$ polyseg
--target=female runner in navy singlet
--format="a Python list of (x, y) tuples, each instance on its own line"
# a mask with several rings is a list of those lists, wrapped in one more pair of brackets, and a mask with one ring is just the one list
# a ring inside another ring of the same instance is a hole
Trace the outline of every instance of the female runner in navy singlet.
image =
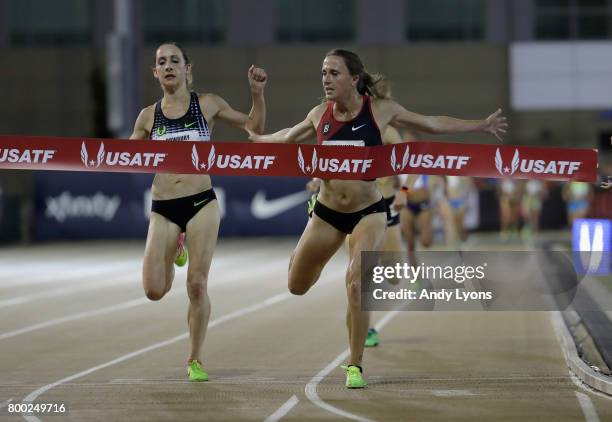
[[(143, 285), (146, 296), (153, 301), (159, 300), (170, 290), (174, 276), (173, 260), (184, 265), (177, 256), (177, 243), (187, 232), (186, 241), (190, 256), (187, 274), (187, 290), (189, 299), (188, 322), (191, 345), (187, 366), (188, 378), (193, 381), (208, 381), (208, 374), (202, 369), (201, 350), (207, 329), (211, 308), (207, 290), (208, 275), (217, 239), (220, 217), (219, 210), (209, 176), (205, 174), (156, 174), (152, 187), (152, 209), (145, 249), (143, 267)], [(163, 94), (162, 99), (142, 110), (137, 118), (131, 139), (143, 139), (205, 142), (210, 141), (215, 121), (220, 120), (251, 133), (263, 133), (266, 112), (263, 92), (267, 79), (265, 70), (251, 66), (248, 71), (248, 78), (252, 99), (252, 108), (249, 115), (236, 111), (222, 98), (212, 93), (198, 94), (191, 91), (192, 73), (191, 63), (184, 50), (177, 43), (169, 42), (160, 45), (156, 52), (153, 74), (160, 84)]]

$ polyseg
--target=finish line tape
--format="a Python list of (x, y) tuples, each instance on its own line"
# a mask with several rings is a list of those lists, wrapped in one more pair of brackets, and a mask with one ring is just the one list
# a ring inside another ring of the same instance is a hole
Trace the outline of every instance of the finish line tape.
[(0, 169), (55, 170), (114, 172), (197, 174), (245, 176), (303, 176), (327, 179), (372, 179), (399, 174), (449, 175), (498, 178), (595, 181), (597, 176), (597, 149), (558, 148), (417, 141), (376, 147), (335, 146), (257, 143), (170, 141), (46, 137), (0, 136)]

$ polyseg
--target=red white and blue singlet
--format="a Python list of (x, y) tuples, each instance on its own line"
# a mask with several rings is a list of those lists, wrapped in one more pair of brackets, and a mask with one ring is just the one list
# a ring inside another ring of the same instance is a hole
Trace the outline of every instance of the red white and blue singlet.
[(380, 130), (374, 118), (371, 107), (371, 97), (364, 94), (362, 107), (359, 113), (354, 119), (344, 122), (337, 121), (333, 115), (333, 110), (334, 102), (328, 102), (327, 107), (321, 119), (317, 128), (317, 138), (318, 144), (325, 145), (378, 146), (383, 145), (383, 142)]

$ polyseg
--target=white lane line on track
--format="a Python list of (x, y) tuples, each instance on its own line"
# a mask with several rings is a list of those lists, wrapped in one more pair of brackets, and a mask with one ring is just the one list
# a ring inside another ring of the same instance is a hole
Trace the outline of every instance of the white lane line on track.
[(587, 394), (593, 395), (608, 400), (612, 400), (611, 396), (594, 389), (583, 382), (578, 376), (568, 369), (568, 374), (571, 380), (575, 386)]
[(24, 295), (3, 300), (0, 300), (0, 309), (12, 306), (25, 304), (26, 303), (37, 300), (69, 295), (118, 285), (125, 284), (134, 279), (133, 275), (128, 277), (116, 278), (109, 282), (104, 282), (100, 283), (96, 282), (80, 286), (71, 285), (67, 287), (55, 288), (45, 291), (28, 295)]
[[(328, 365), (323, 369), (308, 382), (305, 388), (305, 392), (308, 399), (314, 404), (319, 407), (336, 415), (362, 422), (373, 422), (372, 420), (345, 411), (335, 407), (323, 401), (318, 395), (317, 391), (317, 386), (324, 378), (341, 364), (350, 354), (350, 350), (348, 349), (339, 355)], [(384, 316), (375, 326), (376, 329), (380, 331), (389, 321), (397, 315), (398, 311), (391, 311)]]
[[(126, 354), (108, 362), (101, 364), (37, 389), (24, 398), (24, 402), (33, 402), (41, 395), (55, 387), (85, 376), (97, 371), (117, 364), (146, 353), (172, 344), (187, 339), (189, 334), (185, 333), (164, 341), (156, 343), (133, 352)], [(209, 329), (259, 310), (263, 309), (286, 300), (293, 296), (289, 293), (283, 293), (271, 297), (261, 302), (235, 311), (211, 321), (208, 326)], [(42, 422), (39, 418), (35, 416), (22, 416), (29, 422)]]
[(92, 311), (82, 312), (51, 320), (35, 324), (11, 331), (3, 333), (0, 333), (0, 340), (2, 340), (46, 328), (85, 318), (102, 315), (139, 306), (151, 302), (147, 297), (128, 301), (118, 304), (105, 307)]
[[(10, 268), (0, 265), (0, 288), (20, 287), (29, 285), (58, 284), (74, 281), (78, 282), (90, 277), (99, 277), (103, 275), (111, 275), (117, 272), (124, 274), (128, 272), (140, 272), (142, 268), (142, 258), (122, 259), (115, 262), (111, 261), (102, 264), (94, 260), (73, 258), (69, 260), (65, 259), (58, 262), (31, 263), (25, 264), (11, 264), (14, 268)], [(212, 264), (211, 272), (220, 265), (230, 265), (234, 266), (247, 260), (254, 260), (270, 255), (269, 251), (264, 249), (245, 252), (238, 252), (215, 257)]]
[[(123, 310), (150, 303), (149, 299), (145, 297), (136, 299), (105, 307), (94, 310), (77, 313), (35, 324), (0, 334), (0, 341), (9, 338), (50, 327), (86, 318), (108, 314), (116, 311)], [(244, 276), (248, 275), (253, 271), (250, 269), (239, 271), (235, 271), (230, 276), (225, 278), (223, 282), (211, 283), (210, 288), (240, 279)], [(259, 267), (258, 270), (260, 273), (278, 269), (278, 265), (280, 261), (286, 261), (283, 259), (281, 260), (275, 260)], [(165, 297), (173, 296), (180, 292), (176, 288), (168, 293)]]
[(575, 393), (586, 421), (587, 422), (600, 422), (598, 415), (594, 406), (589, 396), (583, 393), (576, 391)]
[(293, 395), (291, 398), (275, 411), (274, 413), (264, 420), (264, 422), (277, 422), (288, 413), (294, 406), (298, 404), (299, 400), (297, 396)]
[[(157, 378), (137, 379), (114, 379), (108, 382), (102, 383), (93, 383), (83, 384), (85, 383), (73, 384), (76, 386), (88, 385), (93, 386), (104, 386), (109, 384), (132, 385), (158, 385), (161, 383), (180, 383), (191, 384), (192, 382), (184, 378), (177, 379)], [(221, 384), (237, 385), (242, 384), (262, 384), (266, 383), (287, 384), (287, 380), (282, 380), (269, 377), (216, 377), (213, 379), (208, 381), (206, 385)], [(67, 386), (71, 384), (64, 384)]]
[(463, 389), (459, 389), (451, 390), (447, 389), (443, 390), (438, 389), (436, 390), (430, 390), (430, 391), (434, 396), (439, 397), (459, 397), (472, 396), (477, 395), (469, 390)]
[[(14, 262), (0, 263), (0, 288), (55, 282), (55, 279), (81, 279), (85, 276), (96, 276), (102, 273), (131, 269), (140, 270), (142, 266), (142, 257), (141, 252), (128, 251), (125, 253), (134, 257), (102, 257), (103, 263), (100, 263), (100, 259), (93, 259), (81, 256), (72, 256), (68, 254), (63, 257), (56, 257), (41, 259), (32, 254), (29, 262)], [(242, 258), (246, 253), (240, 252), (227, 255), (221, 255), (213, 260), (213, 267), (216, 261), (234, 260)]]
[(577, 354), (576, 347), (572, 336), (569, 331), (561, 311), (554, 311), (549, 313), (550, 320), (559, 345), (565, 360), (569, 377), (576, 387), (584, 391), (602, 398), (610, 400), (610, 396), (594, 389), (583, 381), (578, 375), (574, 373), (574, 369), (581, 369), (579, 363), (577, 368), (572, 369), (577, 359), (580, 359)]
[[(71, 384), (65, 383), (63, 387), (72, 387), (76, 388), (89, 387), (97, 387), (106, 386), (110, 384), (145, 385), (158, 385), (161, 383), (192, 383), (182, 378), (173, 379), (169, 378), (139, 378), (125, 379), (120, 378), (102, 382), (77, 383)], [(544, 381), (551, 380), (566, 381), (568, 376), (560, 376), (558, 377), (523, 377), (507, 378), (503, 377), (497, 378), (468, 378), (464, 377), (458, 378), (423, 378), (407, 377), (401, 384), (421, 384), (427, 382), (454, 381), (506, 381), (529, 380), (539, 380)], [(252, 377), (215, 377), (206, 384), (214, 384), (281, 384), (286, 385), (299, 383), (299, 378), (294, 377), (288, 378)], [(37, 387), (39, 384), (25, 384), (12, 382), (4, 383), (0, 382), (0, 388), (24, 388)], [(399, 388), (392, 390), (398, 392), (408, 392), (412, 391), (419, 392), (431, 392), (431, 389), (423, 388)], [(386, 379), (384, 376), (368, 376), (369, 381)], [(610, 400), (610, 397), (594, 391), (588, 393), (597, 395), (596, 396)], [(576, 387), (581, 387), (577, 383)], [(394, 381), (398, 379), (395, 376)], [(474, 393), (476, 396), (480, 393)]]
[[(52, 289), (41, 292), (0, 300), (0, 309), (7, 307), (24, 304), (36, 300), (63, 296), (124, 284), (140, 277), (131, 275), (126, 276), (125, 271), (121, 271), (119, 277), (115, 276), (116, 269), (113, 273), (108, 274), (108, 280), (92, 282), (87, 281), (86, 285), (72, 285), (65, 287), (56, 287)], [(246, 253), (232, 256), (230, 257), (222, 257), (215, 260), (211, 269), (209, 279), (210, 277), (209, 286), (215, 286), (220, 278), (216, 273), (228, 267), (234, 268), (237, 263), (243, 263), (245, 258), (253, 259)], [(252, 269), (243, 268), (232, 272), (231, 278), (235, 278), (252, 273)], [(179, 277), (186, 277), (186, 268), (177, 268), (175, 280)], [(60, 273), (55, 275), (58, 283), (62, 283), (66, 281)], [(271, 261), (275, 263), (283, 263), (288, 260), (285, 258)], [(139, 274), (142, 267), (138, 267), (132, 274)], [(227, 278), (223, 276), (223, 281)]]
[(50, 284), (72, 280), (81, 280), (102, 275), (109, 275), (115, 272), (139, 271), (141, 267), (141, 263), (134, 260), (131, 262), (127, 262), (109, 263), (93, 265), (84, 265), (73, 262), (68, 262), (62, 263), (59, 269), (50, 271), (38, 272), (34, 275), (26, 274), (16, 274), (9, 277), (4, 270), (0, 273), (0, 288), (7, 288), (41, 284)]

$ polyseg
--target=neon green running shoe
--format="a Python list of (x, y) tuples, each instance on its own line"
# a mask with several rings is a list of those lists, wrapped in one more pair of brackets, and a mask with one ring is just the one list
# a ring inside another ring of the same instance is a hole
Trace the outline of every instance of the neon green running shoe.
[(419, 291), (422, 289), (422, 285), (420, 281), (416, 280), (414, 283), (410, 283), (408, 289), (411, 290), (415, 291)]
[(197, 382), (208, 381), (208, 375), (202, 368), (200, 363), (196, 360), (192, 360), (187, 367), (187, 374), (190, 381)]
[(346, 366), (344, 365), (340, 367), (348, 372), (347, 373), (346, 380), (345, 384), (347, 388), (351, 389), (358, 388), (363, 388), (367, 385), (362, 375), (360, 367), (354, 365), (350, 365)]
[(365, 342), (365, 347), (374, 347), (378, 346), (380, 342), (379, 339), (379, 335), (376, 329), (374, 328), (369, 328)]
[(311, 196), (307, 203), (307, 212), (309, 217), (313, 217), (312, 216), (317, 199), (317, 195), (316, 193)]
[(179, 237), (176, 256), (175, 261), (175, 265), (179, 266), (180, 267), (184, 266), (187, 262), (188, 260), (188, 254), (187, 249), (185, 243), (185, 233), (180, 233)]

